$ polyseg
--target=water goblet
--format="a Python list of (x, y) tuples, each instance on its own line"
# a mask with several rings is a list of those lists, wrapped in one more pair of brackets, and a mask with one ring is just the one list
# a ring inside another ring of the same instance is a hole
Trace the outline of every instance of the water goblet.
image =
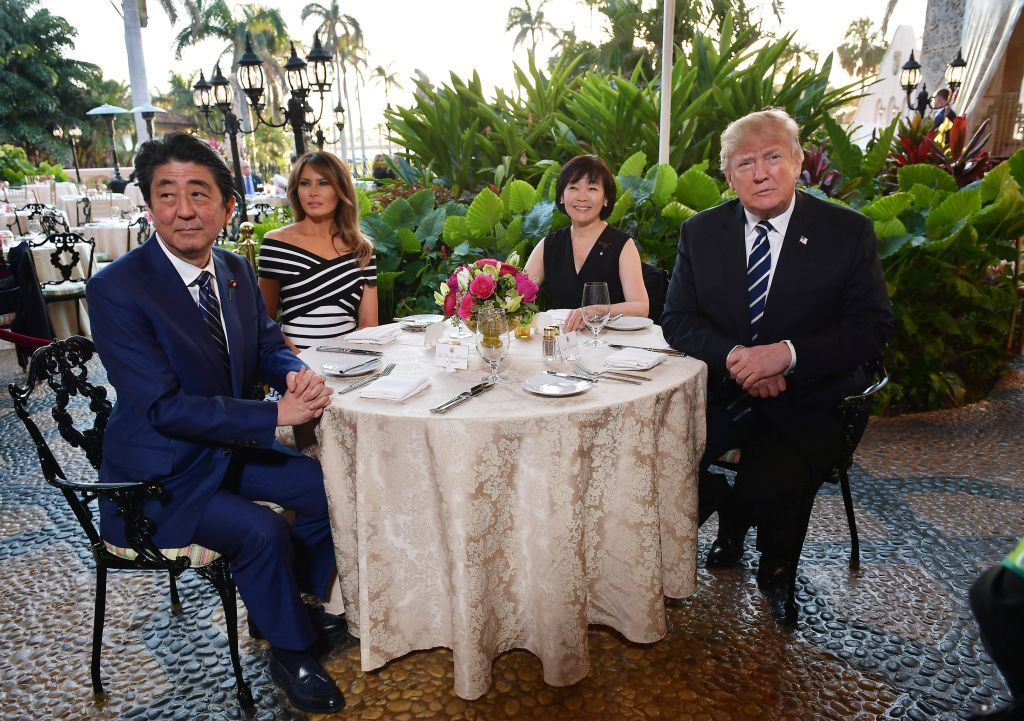
[(583, 345), (587, 347), (598, 347), (603, 346), (604, 342), (599, 340), (598, 336), (610, 316), (610, 310), (611, 306), (608, 286), (606, 282), (589, 282), (584, 285), (581, 308), (584, 321), (594, 335), (592, 339), (586, 341)]
[(478, 310), (477, 325), (477, 349), (481, 357), (490, 367), (490, 374), (481, 380), (495, 384), (508, 380), (498, 374), (498, 368), (508, 353), (511, 341), (510, 332), (503, 308), (485, 307)]

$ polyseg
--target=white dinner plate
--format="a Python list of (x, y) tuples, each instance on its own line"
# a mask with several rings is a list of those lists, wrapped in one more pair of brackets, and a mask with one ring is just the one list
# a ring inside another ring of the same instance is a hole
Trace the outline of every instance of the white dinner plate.
[(321, 369), (323, 374), (331, 377), (346, 378), (356, 377), (368, 374), (379, 369), (381, 364), (381, 358), (371, 358), (358, 365), (354, 362), (348, 363), (326, 363), (322, 364)]
[(606, 325), (606, 329), (620, 331), (631, 331), (640, 330), (652, 326), (654, 321), (649, 318), (645, 317), (624, 316)]
[(417, 314), (395, 319), (399, 323), (403, 325), (406, 329), (422, 331), (434, 323), (444, 320), (444, 316), (439, 314)]
[(561, 397), (575, 395), (589, 390), (593, 385), (591, 381), (559, 377), (541, 373), (526, 379), (523, 384), (523, 389), (533, 394), (552, 397)]

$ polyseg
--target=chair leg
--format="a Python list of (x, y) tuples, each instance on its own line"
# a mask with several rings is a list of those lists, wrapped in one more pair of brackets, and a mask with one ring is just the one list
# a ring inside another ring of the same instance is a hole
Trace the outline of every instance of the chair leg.
[(857, 570), (859, 567), (859, 540), (852, 498), (847, 469), (841, 468), (839, 473), (840, 477), (840, 483), (849, 527), (851, 542), (851, 555), (849, 564), (850, 570)]
[(236, 693), (240, 706), (246, 711), (253, 711), (255, 706), (250, 689), (243, 676), (238, 647), (237, 612), (235, 586), (227, 561), (223, 558), (196, 570), (211, 582), (217, 590), (223, 605), (231, 659), (236, 679)]
[(169, 571), (169, 579), (170, 593), (172, 605), (172, 613), (179, 614), (183, 611), (182, 606), (178, 592), (175, 575), (173, 571)]
[(93, 632), (91, 662), (91, 673), (94, 695), (101, 698), (104, 694), (100, 672), (101, 652), (105, 610), (106, 567), (97, 563), (96, 574), (96, 591), (94, 611)]

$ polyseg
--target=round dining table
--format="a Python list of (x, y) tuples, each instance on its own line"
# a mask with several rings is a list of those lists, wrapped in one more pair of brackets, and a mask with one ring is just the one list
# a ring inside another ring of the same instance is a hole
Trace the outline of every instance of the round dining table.
[[(383, 346), (334, 341), (334, 345), (383, 350), (383, 363), (395, 363), (393, 374), (428, 378), (431, 386), (402, 402), (363, 398), (358, 390), (343, 392), (351, 380), (327, 379), (337, 391), (317, 428), (317, 445), (329, 503), (341, 589), (350, 631), (360, 639), (362, 670), (371, 671), (416, 649), (452, 648), (456, 692), (461, 698), (476, 699), (489, 690), (493, 659), (511, 649), (528, 649), (542, 661), (545, 682), (555, 686), (573, 685), (589, 672), (588, 624), (606, 624), (636, 643), (654, 643), (667, 633), (664, 597), (685, 598), (696, 587), (698, 466), (705, 442), (706, 365), (678, 355), (640, 374), (650, 379), (631, 385), (602, 378), (580, 394), (559, 397), (537, 396), (524, 389), (524, 380), (546, 371), (573, 372), (573, 362), (542, 360), (541, 339), (514, 340), (500, 371), (507, 381), (440, 416), (429, 410), (478, 384), (486, 373), (471, 338), (469, 368), (447, 373), (436, 366), (435, 349), (425, 346), (422, 333), (403, 332), (399, 340)], [(630, 345), (667, 347), (658, 326), (632, 332), (604, 331), (603, 340)], [(300, 355), (316, 371), (326, 363), (353, 363), (366, 357), (313, 349)], [(614, 348), (580, 348), (580, 362), (597, 370)]]

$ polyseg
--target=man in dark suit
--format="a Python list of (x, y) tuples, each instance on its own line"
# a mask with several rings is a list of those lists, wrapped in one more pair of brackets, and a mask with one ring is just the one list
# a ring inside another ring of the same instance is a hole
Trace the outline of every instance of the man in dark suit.
[[(861, 214), (795, 190), (803, 158), (797, 125), (784, 111), (771, 109), (748, 115), (732, 123), (722, 135), (721, 168), (737, 198), (693, 216), (682, 225), (677, 258), (662, 319), (665, 337), (672, 346), (704, 361), (709, 367), (706, 450), (700, 466), (700, 523), (719, 511), (719, 533), (706, 562), (712, 568), (739, 564), (745, 535), (752, 525), (758, 528), (758, 584), (779, 621), (795, 623), (797, 611), (793, 598), (796, 568), (816, 491), (838, 459), (841, 421), (834, 408), (840, 399), (865, 387), (864, 363), (880, 354), (892, 331), (892, 315), (871, 221)], [(727, 449), (743, 450), (734, 488), (722, 477), (707, 470)]]
[[(143, 144), (135, 164), (140, 189), (153, 218), (155, 233), (147, 242), (98, 273), (86, 287), (95, 344), (118, 396), (105, 432), (100, 479), (105, 482), (157, 480), (165, 487), (162, 497), (147, 502), (143, 513), (157, 525), (153, 540), (162, 549), (197, 543), (226, 555), (252, 625), (271, 644), (271, 675), (295, 706), (321, 714), (341, 710), (345, 700), (312, 652), (318, 637), (315, 619), (300, 598), (300, 590), (323, 596), (332, 580), (335, 564), (321, 471), (318, 463), (275, 443), (275, 427), (302, 423), (320, 416), (331, 399), (323, 377), (315, 374), (288, 349), (276, 324), (267, 317), (252, 268), (239, 256), (212, 246), (234, 208), (233, 179), (225, 163), (208, 145), (188, 135), (177, 133)], [(100, 506), (103, 537), (117, 545), (128, 546), (123, 520), (108, 503)], [(257, 383), (268, 383), (284, 395), (277, 404), (252, 399)], [(271, 501), (296, 512), (293, 524), (256, 501)]]
[(242, 160), (240, 164), (243, 180), (243, 188), (246, 195), (251, 195), (258, 192), (258, 186), (262, 184), (261, 178), (254, 173), (248, 160)]
[(938, 90), (933, 99), (933, 106), (936, 111), (933, 119), (935, 128), (941, 126), (945, 119), (953, 120), (958, 116), (949, 103), (950, 97), (950, 91), (945, 88)]

